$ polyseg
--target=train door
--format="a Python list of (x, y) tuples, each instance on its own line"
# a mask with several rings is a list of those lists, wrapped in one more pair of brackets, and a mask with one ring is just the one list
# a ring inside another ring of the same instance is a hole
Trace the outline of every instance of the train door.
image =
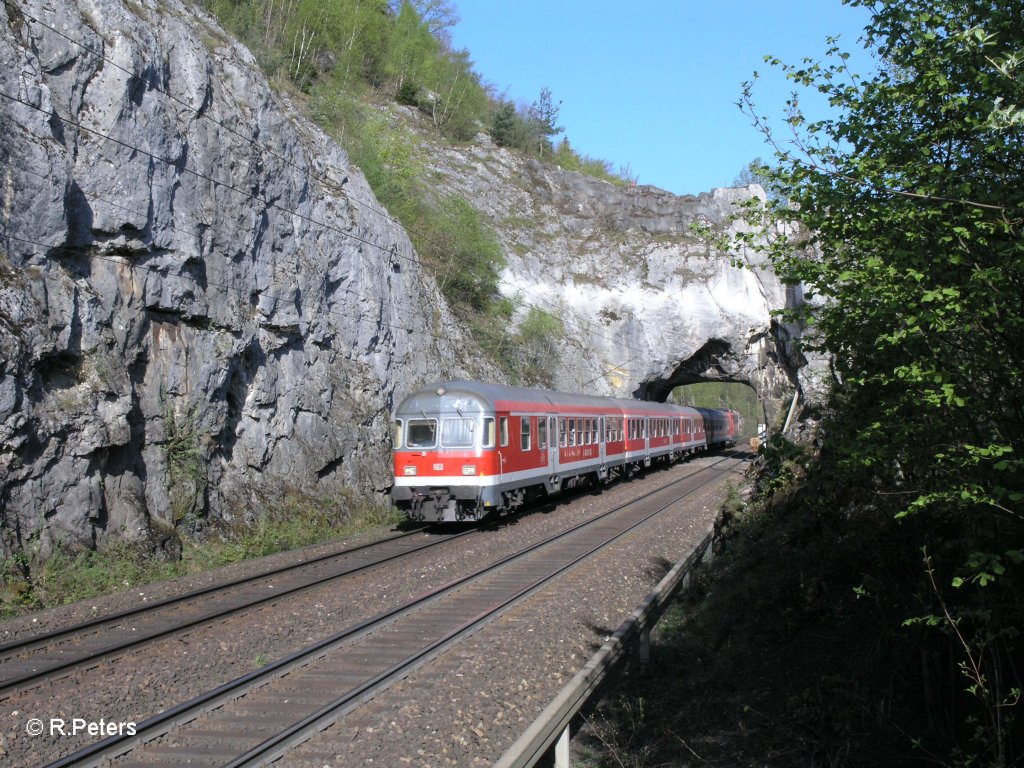
[(599, 420), (598, 433), (599, 456), (601, 468), (605, 466), (606, 450), (605, 417), (601, 416)]
[(549, 417), (548, 422), (548, 469), (551, 474), (555, 474), (558, 470), (559, 458), (559, 439), (558, 422), (556, 417)]

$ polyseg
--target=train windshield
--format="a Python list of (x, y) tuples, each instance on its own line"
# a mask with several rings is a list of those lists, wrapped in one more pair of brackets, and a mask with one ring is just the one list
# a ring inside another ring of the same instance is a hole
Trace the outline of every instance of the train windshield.
[(406, 446), (409, 448), (430, 448), (436, 446), (436, 428), (437, 424), (436, 420), (430, 419), (417, 419), (408, 421)]
[(450, 448), (472, 447), (474, 443), (475, 421), (467, 418), (445, 418), (442, 422), (441, 441), (443, 446)]

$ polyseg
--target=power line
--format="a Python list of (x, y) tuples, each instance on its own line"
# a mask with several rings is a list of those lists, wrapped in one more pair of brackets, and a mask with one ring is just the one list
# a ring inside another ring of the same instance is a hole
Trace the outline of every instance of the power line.
[[(328, 177), (315, 173), (311, 166), (301, 166), (266, 145), (240, 133), (207, 113), (178, 98), (147, 78), (124, 67), (90, 46), (63, 33), (30, 14), (26, 13), (27, 18), (94, 55), (192, 111), (199, 117), (206, 119), (245, 142), (299, 171), (304, 175), (335, 191), (342, 191), (340, 186)], [(269, 208), (274, 208), (387, 253), (391, 257), (395, 257), (418, 264), (418, 260), (400, 254), (394, 246), (387, 248), (347, 231), (279, 205), (266, 198), (251, 194), (232, 185), (218, 180), (186, 165), (180, 170), (258, 202)], [(174, 165), (175, 161), (158, 155), (59, 115), (56, 111), (50, 112), (20, 98), (0, 92), (2, 96), (80, 129), (147, 156), (158, 162)], [(616, 339), (598, 330), (593, 323), (582, 323), (548, 311), (534, 304), (536, 310), (557, 320), (562, 324), (586, 331), (615, 345), (623, 345), (628, 349), (638, 353), (621, 365), (638, 358), (646, 351), (620, 338)], [(525, 294), (535, 300), (564, 311), (563, 306), (528, 290), (543, 281), (536, 281), (528, 285), (518, 287), (517, 292)], [(348, 201), (374, 213), (404, 228), (402, 224), (387, 213), (348, 195), (344, 195)], [(432, 244), (438, 245), (422, 234), (408, 229)], [(454, 254), (449, 251), (447, 256), (454, 258)]]
[[(304, 167), (297, 164), (275, 151), (272, 147), (240, 133), (207, 113), (178, 98), (149, 79), (119, 64), (85, 43), (67, 35), (29, 13), (22, 13), (25, 17), (84, 50), (101, 59), (133, 78), (138, 79), (175, 102), (194, 112), (198, 118), (206, 119), (245, 142), (294, 168), (304, 175), (337, 192), (342, 191), (341, 186), (325, 176), (314, 173), (311, 165)], [(346, 199), (353, 203), (382, 217), (436, 247), (448, 256), (450, 261), (455, 258), (455, 254), (417, 230), (404, 225), (385, 211), (346, 194)], [(594, 323), (585, 322), (586, 328), (577, 321), (567, 321), (562, 315), (549, 312), (541, 307), (533, 305), (538, 311), (580, 330), (587, 330), (613, 344), (620, 344), (620, 340), (610, 337), (599, 331)], [(563, 308), (545, 297), (521, 288), (522, 293), (559, 311)], [(123, 146), (129, 147), (130, 145), (65, 119), (55, 113), (58, 119), (114, 141)], [(342, 230), (335, 230), (342, 234), (382, 250), (381, 246), (366, 241)], [(172, 162), (163, 158), (159, 158), (138, 148), (133, 148), (149, 156), (167, 163)], [(626, 348), (641, 353), (645, 351), (627, 344)], [(226, 187), (242, 194), (247, 194), (228, 185), (221, 184)], [(267, 205), (267, 200), (253, 196), (249, 196)], [(391, 253), (409, 261), (419, 262), (408, 257)], [(216, 184), (215, 180), (196, 174)], [(22, 101), (27, 106), (40, 109), (35, 106)], [(259, 71), (249, 69), (258, 75)], [(317, 223), (311, 219), (306, 219), (312, 223)], [(320, 225), (330, 228), (326, 223)], [(304, 218), (301, 214), (292, 213)], [(527, 287), (539, 284), (536, 282)], [(185, 168), (188, 173), (192, 170)]]
[[(35, 255), (46, 256), (55, 252), (111, 263), (119, 267), (126, 267), (133, 270), (142, 270), (168, 278), (191, 281), (200, 289), (205, 289), (194, 276), (178, 273), (163, 273), (160, 267), (128, 261), (121, 258), (99, 254), (94, 252), (86, 253), (82, 247), (56, 246), (17, 236), (0, 230), (0, 237), (45, 249)], [(352, 313), (343, 312), (325, 307), (320, 311), (325, 314), (351, 319), (361, 322), (373, 323), (380, 327), (426, 336), (458, 346), (463, 341), (446, 335), (392, 323), (376, 318), (368, 318)], [(205, 279), (205, 285), (233, 291), (239, 287)], [(288, 301), (290, 297), (277, 294), (265, 294), (275, 302)], [(395, 310), (398, 305), (382, 301), (379, 306), (381, 310), (387, 309)]]

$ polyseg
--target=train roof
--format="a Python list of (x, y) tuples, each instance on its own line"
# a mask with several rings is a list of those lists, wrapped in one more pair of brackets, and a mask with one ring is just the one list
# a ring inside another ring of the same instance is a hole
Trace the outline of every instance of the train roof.
[(629, 412), (663, 413), (667, 410), (683, 415), (695, 415), (699, 412), (693, 408), (657, 402), (605, 397), (487, 383), (456, 380), (424, 387), (408, 395), (396, 409), (396, 417), (408, 413), (415, 414), (455, 409), (444, 405), (455, 399), (468, 397), (489, 410), (557, 410), (570, 406), (598, 409), (613, 407)]

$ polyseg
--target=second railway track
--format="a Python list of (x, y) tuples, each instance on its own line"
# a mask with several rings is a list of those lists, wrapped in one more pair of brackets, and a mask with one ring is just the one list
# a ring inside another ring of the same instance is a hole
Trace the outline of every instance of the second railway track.
[(101, 764), (123, 754), (116, 764), (133, 766), (189, 762), (193, 765), (256, 765), (275, 759), (313, 733), (438, 654), (608, 544), (716, 478), (740, 463), (734, 458), (726, 458), (670, 484), (423, 595), (406, 604), (351, 627), (209, 693), (140, 723), (137, 735), (100, 742), (56, 762), (52, 766)]
[(287, 596), (383, 564), (472, 533), (462, 531), (426, 538), (417, 532), (393, 536), (383, 540), (326, 554), (250, 576), (211, 586), (67, 627), (0, 645), (0, 701), (13, 691), (145, 644)]

